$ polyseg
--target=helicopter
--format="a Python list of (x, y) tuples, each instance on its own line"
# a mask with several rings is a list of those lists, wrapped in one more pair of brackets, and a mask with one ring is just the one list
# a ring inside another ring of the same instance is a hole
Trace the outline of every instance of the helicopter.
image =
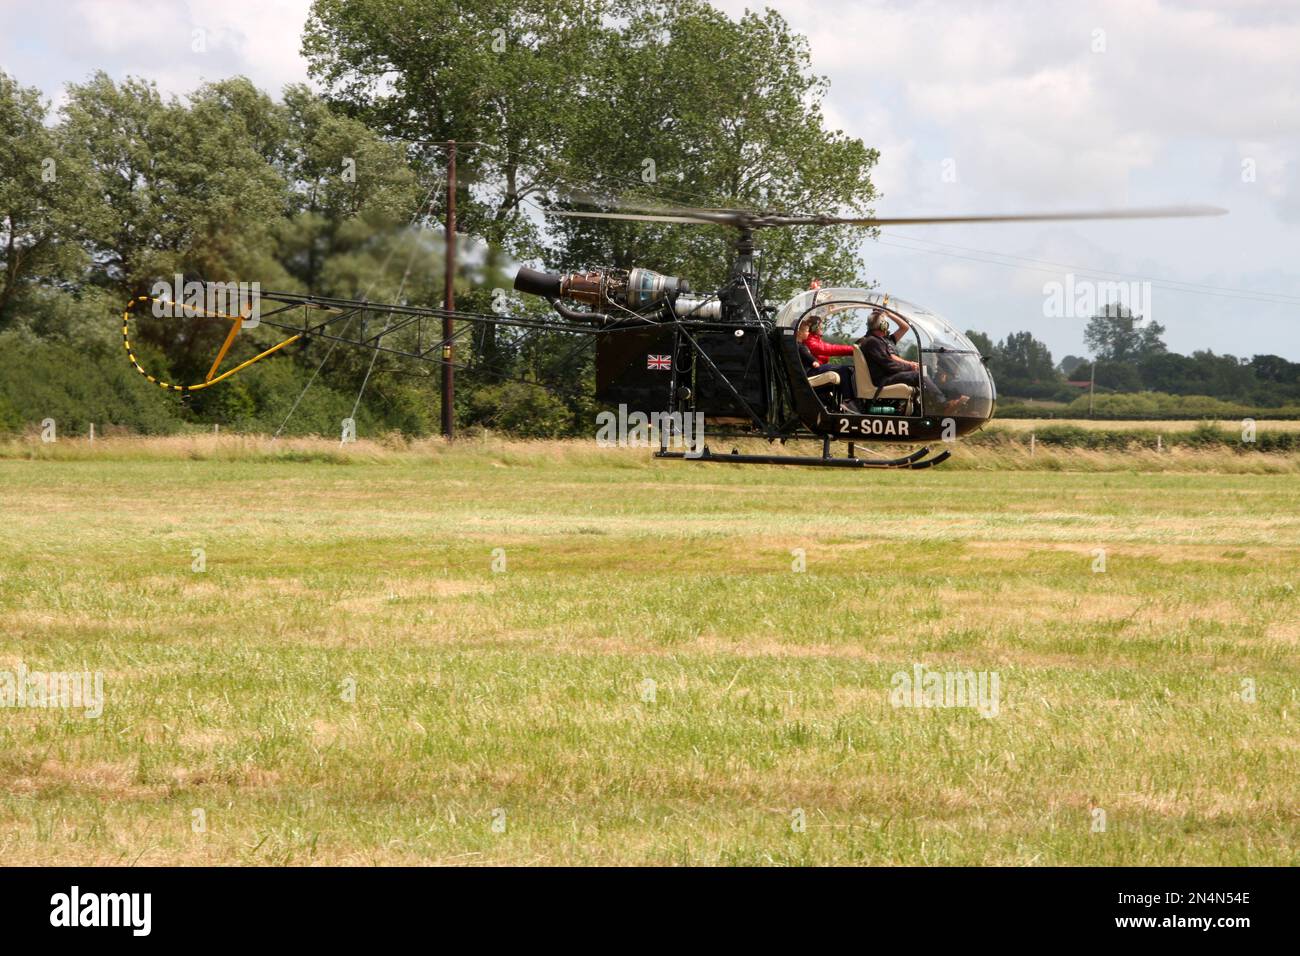
[[(123, 312), (123, 343), (133, 366), (151, 382), (186, 399), (292, 344), (320, 340), (455, 367), (454, 346), (469, 330), (489, 324), (542, 332), (563, 332), (595, 337), (595, 399), (659, 425), (656, 458), (694, 461), (912, 470), (932, 467), (950, 458), (949, 448), (932, 455), (929, 442), (950, 443), (983, 427), (995, 414), (996, 386), (983, 357), (970, 339), (938, 314), (886, 293), (855, 287), (811, 288), (780, 304), (764, 300), (756, 256), (755, 231), (769, 228), (848, 225), (871, 227), (927, 224), (1067, 221), (1221, 215), (1227, 211), (1205, 205), (1069, 212), (885, 218), (832, 216), (674, 206), (622, 206), (618, 211), (544, 210), (549, 215), (594, 219), (723, 226), (736, 230), (734, 254), (723, 286), (708, 294), (693, 293), (687, 280), (648, 269), (600, 267), (560, 274), (520, 266), (513, 280), (514, 290), (546, 300), (552, 316), (491, 314), (258, 290), (256, 323), (293, 334), (223, 373), (218, 369), (248, 313), (215, 312), (155, 295), (134, 297)], [(230, 320), (232, 326), (204, 381), (170, 384), (144, 369), (131, 346), (131, 321), (148, 305), (167, 314)], [(919, 373), (914, 383), (876, 384), (863, 350), (864, 337), (852, 346), (852, 374), (840, 375), (835, 366), (804, 370), (799, 331), (810, 320), (832, 316), (841, 328), (861, 327), (863, 316), (885, 316), (907, 330), (906, 352), (915, 355)], [(821, 455), (719, 453), (702, 440), (709, 438), (760, 438), (780, 447), (794, 439), (821, 438)], [(859, 454), (859, 444), (921, 445), (908, 455), (888, 458)], [(963, 397), (959, 409), (939, 405), (927, 385), (938, 382)], [(831, 453), (836, 441), (848, 446), (844, 458)], [(682, 432), (693, 432), (689, 448), (679, 448)], [(702, 423), (699, 429), (682, 428), (691, 419)]]
[[(927, 442), (948, 442), (977, 430), (994, 416), (997, 389), (983, 357), (968, 337), (939, 315), (901, 298), (859, 287), (810, 288), (780, 305), (763, 300), (755, 253), (754, 231), (767, 228), (848, 225), (868, 226), (1184, 217), (1222, 214), (1226, 211), (1205, 205), (1073, 212), (893, 218), (798, 215), (743, 210), (656, 206), (609, 212), (549, 210), (552, 215), (595, 219), (728, 226), (737, 231), (729, 275), (721, 288), (707, 296), (694, 295), (684, 280), (643, 269), (599, 269), (562, 275), (521, 268), (514, 279), (515, 290), (543, 297), (565, 319), (595, 323), (603, 334), (596, 343), (596, 399), (664, 421), (655, 458), (862, 468), (929, 468), (951, 457), (947, 448), (932, 456)], [(800, 330), (809, 320), (838, 315), (840, 327), (865, 331), (864, 318), (884, 316), (905, 330), (920, 370), (913, 384), (876, 384), (864, 352), (865, 334), (852, 348), (852, 394), (846, 394), (837, 365), (806, 369), (800, 356)], [(821, 456), (715, 453), (707, 445), (690, 451), (669, 449), (672, 426), (694, 413), (713, 436), (759, 436), (774, 444), (807, 437), (822, 438)], [(909, 455), (895, 458), (859, 456), (858, 444), (922, 444)], [(933, 381), (962, 396), (955, 410), (936, 402)], [(845, 458), (832, 455), (832, 441), (848, 445)], [(575, 311), (564, 300), (583, 305), (588, 311)]]

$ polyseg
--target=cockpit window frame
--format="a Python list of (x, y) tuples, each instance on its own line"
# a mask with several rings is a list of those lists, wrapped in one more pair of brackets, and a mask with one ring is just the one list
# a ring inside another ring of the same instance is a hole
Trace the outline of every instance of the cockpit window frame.
[[(967, 336), (941, 316), (915, 304), (880, 292), (849, 286), (804, 291), (793, 297), (776, 313), (775, 322), (777, 326), (794, 330), (813, 312), (834, 305), (840, 311), (846, 308), (878, 309), (892, 318), (906, 322), (916, 345), (918, 362), (924, 369), (927, 355), (973, 355), (984, 370), (991, 404), (996, 402), (996, 386), (986, 367), (987, 359)], [(920, 417), (932, 417), (926, 405), (926, 390), (921, 388), (918, 403)], [(926, 338), (933, 343), (947, 343), (926, 346)], [(962, 343), (966, 344), (964, 348), (952, 347)], [(933, 361), (929, 365), (937, 367), (939, 362)]]
[[(777, 314), (777, 325), (795, 329), (810, 312), (831, 305), (878, 309), (904, 321), (917, 333), (918, 349), (924, 352), (954, 354), (964, 353), (981, 354), (972, 341), (944, 318), (911, 302), (882, 293), (854, 287), (836, 287), (827, 289), (805, 290), (788, 301)], [(921, 330), (932, 340), (954, 337), (966, 344), (967, 348), (952, 348), (946, 345), (926, 347), (921, 339)], [(800, 308), (801, 302), (810, 296), (811, 303)], [(943, 328), (935, 329), (935, 323), (942, 323)]]
[[(896, 312), (885, 305), (869, 302), (862, 302), (852, 299), (837, 299), (832, 302), (817, 302), (814, 296), (814, 303), (802, 312), (790, 327), (797, 331), (807, 316), (816, 310), (824, 308), (831, 304), (842, 305), (847, 307), (877, 309), (907, 323), (911, 334), (915, 337), (918, 350), (918, 363), (924, 365), (921, 356), (927, 351), (923, 345), (917, 328), (906, 316)], [(927, 417), (924, 389), (919, 389), (918, 402), (921, 417)], [(954, 354), (953, 350), (948, 350), (948, 354)]]

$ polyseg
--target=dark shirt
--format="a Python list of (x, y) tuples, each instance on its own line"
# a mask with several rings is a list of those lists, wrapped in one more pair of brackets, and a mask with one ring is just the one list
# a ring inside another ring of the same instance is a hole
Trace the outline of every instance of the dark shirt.
[(877, 384), (889, 376), (907, 369), (897, 361), (898, 351), (892, 337), (869, 335), (862, 344), (862, 351), (873, 381)]
[(798, 346), (800, 357), (806, 374), (814, 374), (814, 367), (816, 364), (816, 360), (807, 344), (799, 343)]

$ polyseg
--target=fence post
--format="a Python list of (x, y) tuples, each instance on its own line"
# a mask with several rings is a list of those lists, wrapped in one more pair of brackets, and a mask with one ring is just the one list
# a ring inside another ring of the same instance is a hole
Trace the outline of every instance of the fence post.
[(1029, 452), (1032, 457), (1035, 453), (1036, 442), (1036, 438), (1035, 434), (1032, 430), (1030, 434)]

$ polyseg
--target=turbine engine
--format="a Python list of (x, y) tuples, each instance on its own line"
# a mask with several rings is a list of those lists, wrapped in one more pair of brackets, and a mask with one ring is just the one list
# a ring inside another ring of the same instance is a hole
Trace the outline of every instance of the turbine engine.
[(638, 267), (629, 270), (606, 268), (564, 274), (552, 273), (521, 267), (514, 280), (514, 288), (518, 291), (542, 297), (554, 303), (558, 300), (568, 300), (586, 305), (601, 311), (613, 309), (612, 318), (616, 318), (619, 311), (628, 310), (639, 313), (657, 306), (668, 305), (678, 315), (690, 315), (697, 318), (716, 318), (720, 316), (720, 303), (688, 295), (689, 285), (686, 280)]

